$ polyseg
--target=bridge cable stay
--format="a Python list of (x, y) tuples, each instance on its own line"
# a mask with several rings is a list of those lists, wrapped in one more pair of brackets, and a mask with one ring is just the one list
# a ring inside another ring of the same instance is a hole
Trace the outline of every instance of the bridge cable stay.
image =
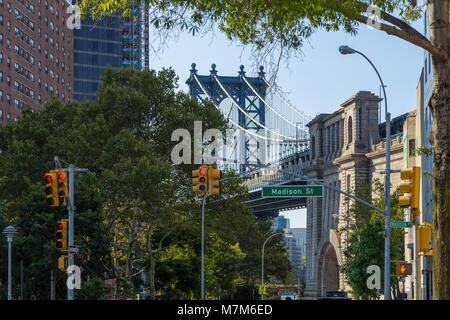
[(285, 121), (290, 124), (296, 128), (305, 132), (305, 133), (309, 133), (307, 130), (297, 125), (282, 115), (277, 111), (261, 97), (258, 93), (253, 87), (247, 80), (245, 76), (242, 76), (243, 80), (245, 81), (247, 85), (260, 100), (270, 109), (277, 115)]
[(266, 84), (275, 94), (279, 96), (281, 100), (287, 104), (292, 110), (307, 120), (311, 122), (312, 118), (299, 111), (286, 100), (279, 94), (279, 92), (274, 89), (267, 80), (264, 77), (262, 78)]
[[(247, 133), (253, 136), (266, 140), (274, 142), (280, 142), (278, 143), (286, 142), (283, 140), (270, 138), (265, 136), (260, 135), (256, 133), (250, 131), (244, 128), (230, 118), (227, 120), (230, 121), (233, 125)], [(207, 92), (201, 83), (198, 79), (196, 75), (193, 75), (193, 77), (203, 92), (213, 103), (215, 107), (219, 111), (223, 114), (222, 110), (219, 108), (211, 97)]]
[[(213, 75), (213, 77), (217, 83), (218, 83), (222, 90), (237, 108), (248, 118), (257, 125), (267, 130), (268, 131), (273, 133), (281, 137), (294, 141), (296, 140), (296, 138), (290, 137), (277, 132), (270, 129), (266, 127), (254, 119), (239, 106), (230, 95), (228, 92), (217, 77), (218, 76)], [(286, 142), (288, 141), (281, 140), (281, 142)]]

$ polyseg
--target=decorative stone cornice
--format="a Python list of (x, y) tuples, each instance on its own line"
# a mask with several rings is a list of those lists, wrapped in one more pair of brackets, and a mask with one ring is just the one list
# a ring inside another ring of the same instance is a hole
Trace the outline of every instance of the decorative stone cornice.
[[(380, 157), (385, 156), (386, 150), (386, 143), (387, 142), (383, 141), (379, 143), (372, 145), (372, 152), (366, 154), (367, 158), (370, 159), (374, 159)], [(392, 138), (391, 141), (391, 153), (403, 152), (403, 145), (402, 136), (397, 136), (399, 137)]]

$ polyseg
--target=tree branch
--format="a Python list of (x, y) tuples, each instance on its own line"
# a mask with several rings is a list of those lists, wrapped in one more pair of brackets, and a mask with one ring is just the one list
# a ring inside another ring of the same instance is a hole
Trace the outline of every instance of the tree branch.
[[(390, 35), (393, 35), (415, 45), (416, 45), (426, 50), (431, 53), (436, 60), (444, 60), (448, 59), (448, 55), (445, 51), (434, 46), (432, 44), (428, 39), (422, 36), (420, 37), (416, 35), (408, 33), (408, 32), (386, 24), (380, 23), (380, 29)], [(369, 18), (361, 15), (355, 17), (356, 21), (363, 23), (367, 25), (372, 26), (369, 20)], [(409, 27), (413, 30), (415, 29)]]

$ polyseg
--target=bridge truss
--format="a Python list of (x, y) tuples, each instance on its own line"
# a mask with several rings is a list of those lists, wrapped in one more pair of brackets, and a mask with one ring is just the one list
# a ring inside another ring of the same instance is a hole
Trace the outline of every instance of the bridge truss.
[[(238, 163), (274, 163), (290, 153), (301, 152), (308, 148), (309, 135), (306, 125), (312, 118), (294, 108), (276, 89), (275, 90), (265, 78), (264, 68), (260, 67), (257, 77), (247, 77), (242, 64), (237, 76), (219, 76), (215, 64), (211, 65), (210, 75), (199, 75), (196, 68), (196, 64), (192, 64), (189, 78), (186, 82), (189, 86), (191, 97), (204, 101), (209, 98), (214, 105), (227, 119), (237, 132), (234, 138), (234, 142), (231, 148), (224, 150), (224, 158), (232, 158)], [(240, 165), (231, 168), (242, 173), (247, 170), (247, 166)]]

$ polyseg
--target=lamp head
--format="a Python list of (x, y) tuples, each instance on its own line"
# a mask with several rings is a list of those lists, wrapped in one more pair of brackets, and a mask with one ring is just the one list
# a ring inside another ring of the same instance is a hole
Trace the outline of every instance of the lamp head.
[(3, 230), (3, 234), (5, 234), (8, 239), (12, 239), (17, 233), (17, 232), (13, 226), (9, 226), (7, 227)]
[(353, 49), (348, 46), (344, 45), (343, 45), (339, 47), (339, 52), (344, 55), (348, 54), (352, 54), (356, 52), (357, 51)]

